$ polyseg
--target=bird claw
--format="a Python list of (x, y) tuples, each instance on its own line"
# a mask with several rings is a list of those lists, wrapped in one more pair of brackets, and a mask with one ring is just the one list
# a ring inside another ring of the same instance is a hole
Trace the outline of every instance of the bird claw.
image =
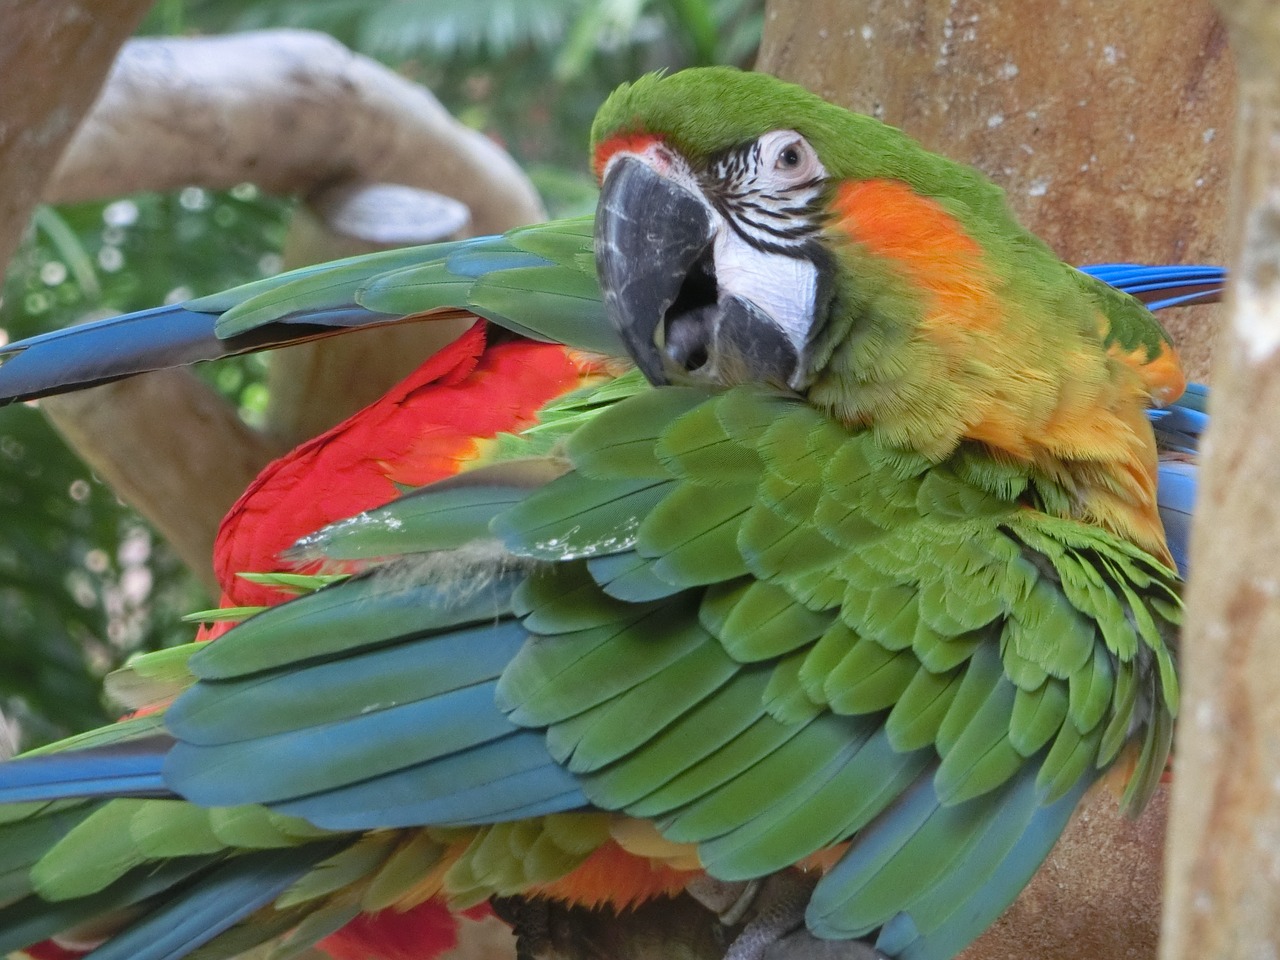
[(726, 926), (736, 926), (750, 912), (750, 919), (730, 944), (724, 960), (890, 960), (887, 956), (870, 944), (859, 941), (833, 941), (816, 939), (804, 927), (804, 913), (817, 880), (816, 875), (789, 870), (762, 879), (745, 882), (726, 882), (705, 876), (689, 886), (688, 893), (717, 915)]
[(690, 882), (685, 891), (717, 916), (724, 926), (735, 926), (740, 923), (752, 905), (762, 885), (762, 881), (758, 879), (747, 881), (723, 881), (704, 875)]
[(754, 908), (754, 915), (730, 945), (725, 955), (725, 960), (764, 960), (767, 950), (786, 936), (804, 925), (804, 913), (817, 878), (794, 870), (789, 870), (772, 875), (757, 884), (750, 906)]

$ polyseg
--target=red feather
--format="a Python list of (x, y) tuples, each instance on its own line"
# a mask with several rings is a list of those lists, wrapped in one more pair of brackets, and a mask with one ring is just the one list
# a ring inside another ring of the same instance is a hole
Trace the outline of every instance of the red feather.
[(378, 401), (266, 467), (229, 511), (219, 530), (214, 557), (215, 572), (224, 591), (223, 606), (247, 606), (279, 603), (285, 596), (276, 589), (249, 583), (235, 576), (239, 571), (282, 571), (279, 555), (301, 536), (328, 523), (386, 503), (399, 493), (397, 485), (418, 486), (455, 474), (481, 451), (477, 442), (528, 426), (544, 403), (581, 385), (596, 369), (558, 345), (516, 341), (486, 347), (484, 323), (477, 323), (463, 336), (433, 356)]

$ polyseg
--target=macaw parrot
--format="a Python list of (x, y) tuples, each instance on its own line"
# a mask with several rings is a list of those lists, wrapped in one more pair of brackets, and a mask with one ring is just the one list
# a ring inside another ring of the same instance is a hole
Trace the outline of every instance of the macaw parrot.
[[(0, 950), (14, 950), (59, 934), (105, 957), (229, 956), (276, 937), (299, 949), (377, 912), (445, 900), (458, 909), (509, 893), (623, 906), (713, 879), (734, 883), (799, 867), (811, 881), (796, 909), (765, 911), (729, 951), (749, 958), (801, 921), (817, 937), (868, 940), (887, 957), (952, 957), (1002, 911), (1044, 858), (1085, 789), (1113, 770), (1127, 810), (1138, 811), (1163, 772), (1178, 696), (1172, 648), (1180, 587), (1155, 504), (1156, 447), (1146, 408), (1174, 401), (1183, 384), (1166, 336), (1137, 301), (1063, 264), (1010, 218), (999, 191), (973, 171), (927, 152), (894, 130), (769, 77), (709, 68), (636, 81), (605, 102), (592, 133), (602, 195), (595, 222), (545, 225), (499, 238), (382, 254), (287, 274), (219, 296), (13, 346), (0, 386), (12, 398), (364, 324), (466, 310), (536, 342), (482, 343), (479, 329), (378, 404), (273, 466), (230, 515), (223, 539), (294, 509), (270, 498), (313, 470), (337, 485), (336, 464), (357, 464), (369, 482), (359, 514), (304, 533), (285, 558), (321, 573), (259, 578), (258, 585), (316, 589), (250, 617), (214, 642), (152, 654), (127, 667), (115, 690), (147, 713), (0, 767)], [(438, 403), (503, 395), (501, 370), (535, 369), (537, 384), (482, 427)], [(430, 395), (429, 431), (394, 433), (389, 413)], [(162, 334), (141, 356), (113, 353), (114, 337), (147, 326)], [(1194, 432), (1194, 408), (1171, 408), (1157, 427), (1174, 438)], [(352, 433), (387, 438), (387, 458), (340, 445)], [(275, 563), (249, 549), (222, 568)], [(1199, 274), (1190, 296), (1206, 296), (1219, 277)], [(425, 487), (391, 500), (394, 482)], [(626, 353), (639, 374), (606, 359)]]

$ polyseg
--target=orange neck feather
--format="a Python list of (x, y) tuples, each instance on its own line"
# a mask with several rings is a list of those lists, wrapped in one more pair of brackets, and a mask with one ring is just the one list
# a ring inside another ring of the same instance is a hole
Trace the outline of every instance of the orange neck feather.
[[(1168, 561), (1162, 528), (1155, 507), (1156, 446), (1144, 412), (1150, 401), (1150, 386), (1128, 360), (1107, 354), (1097, 333), (1106, 318), (1077, 299), (1046, 307), (1012, 298), (1012, 282), (999, 274), (978, 244), (940, 203), (897, 181), (873, 180), (843, 184), (834, 198), (834, 230), (854, 243), (853, 249), (890, 265), (916, 295), (921, 315), (901, 346), (903, 372), (888, 390), (876, 383), (880, 398), (863, 404), (850, 419), (875, 425), (890, 441), (910, 445), (941, 460), (963, 440), (977, 441), (1066, 489), (1078, 505), (1075, 515), (1097, 523)], [(1064, 310), (1036, 324), (1032, 310)]]

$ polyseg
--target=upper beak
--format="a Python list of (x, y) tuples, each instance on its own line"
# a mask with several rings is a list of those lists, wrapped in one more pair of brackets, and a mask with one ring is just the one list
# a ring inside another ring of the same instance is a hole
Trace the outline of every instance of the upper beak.
[(696, 380), (727, 384), (749, 380), (786, 384), (800, 362), (796, 350), (780, 327), (751, 301), (722, 291), (717, 283), (714, 248), (717, 231), (728, 226), (703, 198), (635, 157), (620, 157), (612, 164), (602, 186), (595, 224), (596, 261), (606, 312), (642, 372), (655, 384)]

